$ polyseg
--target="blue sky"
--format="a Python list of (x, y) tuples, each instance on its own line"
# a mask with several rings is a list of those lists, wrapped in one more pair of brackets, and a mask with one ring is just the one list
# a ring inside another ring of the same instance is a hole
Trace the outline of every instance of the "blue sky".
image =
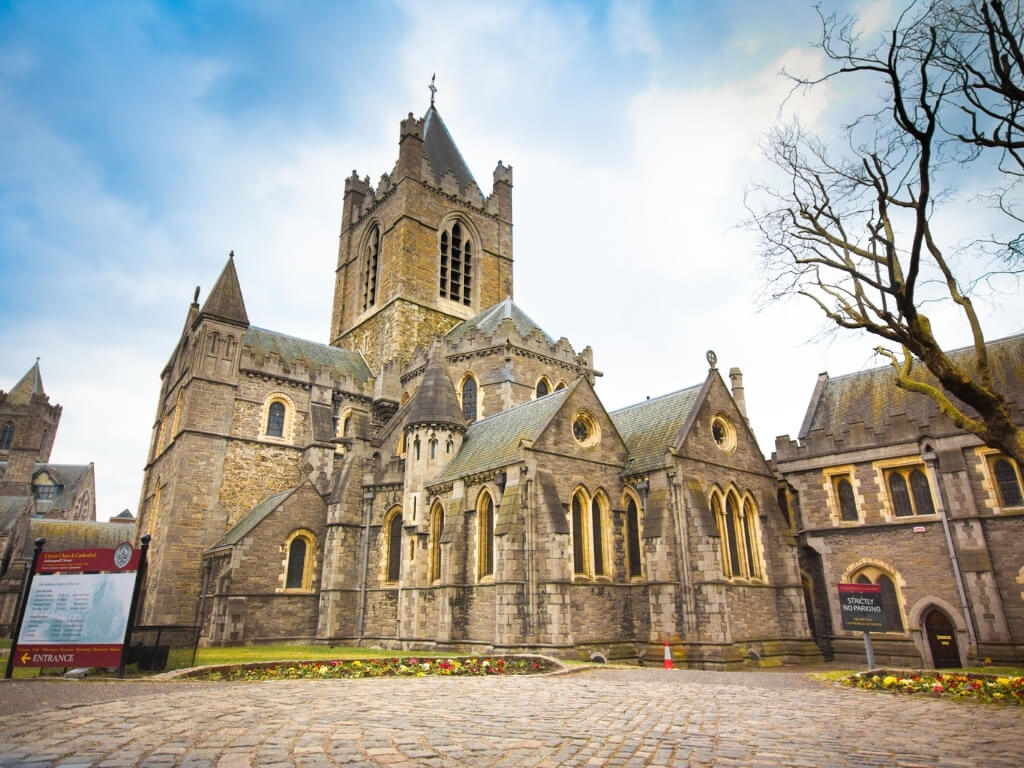
[[(817, 15), (807, 2), (274, 2), (0, 2), (0, 388), (9, 389), (39, 356), (48, 394), (65, 409), (52, 460), (67, 463), (96, 462), (99, 520), (136, 506), (162, 369), (177, 340), (196, 284), (205, 296), (232, 248), (252, 324), (326, 342), (343, 181), (353, 168), (375, 180), (395, 163), (400, 118), (426, 110), (430, 75), (437, 72), (437, 105), (485, 194), (498, 159), (514, 167), (516, 299), (551, 335), (594, 347), (600, 395), (611, 409), (699, 382), (706, 374), (705, 349), (716, 349), (720, 368), (742, 367), (753, 428), (767, 453), (777, 434), (797, 432), (818, 372), (844, 373), (878, 365), (872, 339), (844, 336), (812, 344), (823, 324), (811, 308), (793, 302), (760, 309), (754, 241), (741, 227), (743, 190), (766, 174), (756, 144), (777, 118), (787, 87), (779, 69), (816, 73), (823, 64), (807, 43), (817, 34)], [(830, 86), (787, 103), (807, 124), (826, 132), (839, 120), (849, 94)], [(1022, 330), (1018, 294), (983, 306), (990, 338)], [(860, 13), (868, 36), (894, 12), (885, 1), (844, 5)], [(966, 330), (953, 322), (948, 337), (951, 346), (967, 342)]]

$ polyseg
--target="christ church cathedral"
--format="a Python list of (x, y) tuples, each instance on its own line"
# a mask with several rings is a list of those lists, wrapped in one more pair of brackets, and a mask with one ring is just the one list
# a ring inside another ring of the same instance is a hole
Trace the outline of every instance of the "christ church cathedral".
[(702, 668), (821, 659), (809, 629), (795, 539), (777, 500), (777, 482), (747, 424), (740, 371), (732, 368), (727, 385), (710, 351), (706, 374), (676, 391), (610, 412), (597, 394), (593, 351), (548, 334), (513, 299), (512, 168), (498, 162), (485, 196), (432, 101), (424, 117), (401, 120), (397, 163), (375, 183), (354, 173), (345, 182), (328, 342), (299, 339), (251, 324), (243, 297), (244, 271), (231, 256), (203, 302), (197, 293), (165, 368), (145, 471), (137, 535), (152, 535), (143, 624), (201, 624), (204, 644), (292, 642), (496, 652), (526, 650), (565, 656), (660, 660), (667, 641), (677, 662)]

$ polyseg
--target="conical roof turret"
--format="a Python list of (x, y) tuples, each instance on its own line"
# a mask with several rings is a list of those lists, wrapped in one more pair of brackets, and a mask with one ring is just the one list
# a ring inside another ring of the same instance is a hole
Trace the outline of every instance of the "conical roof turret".
[(35, 363), (10, 391), (7, 398), (7, 403), (11, 405), (26, 405), (30, 403), (34, 395), (41, 395), (45, 396), (39, 368), (39, 359), (37, 358)]
[(465, 421), (452, 383), (445, 368), (439, 344), (434, 343), (420, 386), (411, 401), (406, 425), (431, 423), (436, 424), (449, 424), (465, 429)]
[(248, 327), (249, 323), (234, 263), (234, 254), (231, 250), (228, 261), (206, 300), (199, 312), (200, 317), (205, 316), (244, 327)]

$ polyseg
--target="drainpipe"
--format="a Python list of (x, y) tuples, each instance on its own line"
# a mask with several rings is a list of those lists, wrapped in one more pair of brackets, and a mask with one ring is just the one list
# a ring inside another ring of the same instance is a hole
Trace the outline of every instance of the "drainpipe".
[(372, 507), (375, 495), (373, 491), (363, 493), (364, 527), (362, 554), (360, 595), (360, 600), (357, 627), (357, 646), (362, 643), (364, 633), (368, 580), (368, 560), (369, 538)]
[(965, 588), (958, 556), (948, 520), (944, 499), (944, 490), (939, 481), (937, 470), (938, 462), (938, 456), (930, 444), (925, 443), (920, 454), (928, 469), (938, 494), (938, 510), (961, 603), (964, 618), (968, 633), (970, 650), (977, 653), (977, 642), (973, 620)]

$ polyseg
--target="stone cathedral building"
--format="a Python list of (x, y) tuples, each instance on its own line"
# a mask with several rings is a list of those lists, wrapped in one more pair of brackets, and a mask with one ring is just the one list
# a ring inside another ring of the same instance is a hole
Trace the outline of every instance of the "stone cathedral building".
[(739, 370), (727, 386), (709, 352), (710, 369), (691, 386), (609, 413), (596, 391), (593, 353), (545, 333), (513, 300), (512, 169), (498, 161), (487, 196), (477, 184), (433, 103), (423, 117), (401, 120), (397, 163), (374, 184), (354, 173), (345, 182), (329, 344), (295, 338), (250, 324), (233, 256), (201, 305), (197, 296), (188, 310), (181, 336), (165, 366), (140, 505), (138, 533), (153, 535), (143, 622), (202, 625), (204, 643), (291, 641), (496, 651), (528, 649), (564, 655), (661, 658), (664, 641), (670, 641), (677, 661), (708, 667), (821, 658), (809, 631), (795, 541), (777, 501), (777, 482), (747, 426)]

